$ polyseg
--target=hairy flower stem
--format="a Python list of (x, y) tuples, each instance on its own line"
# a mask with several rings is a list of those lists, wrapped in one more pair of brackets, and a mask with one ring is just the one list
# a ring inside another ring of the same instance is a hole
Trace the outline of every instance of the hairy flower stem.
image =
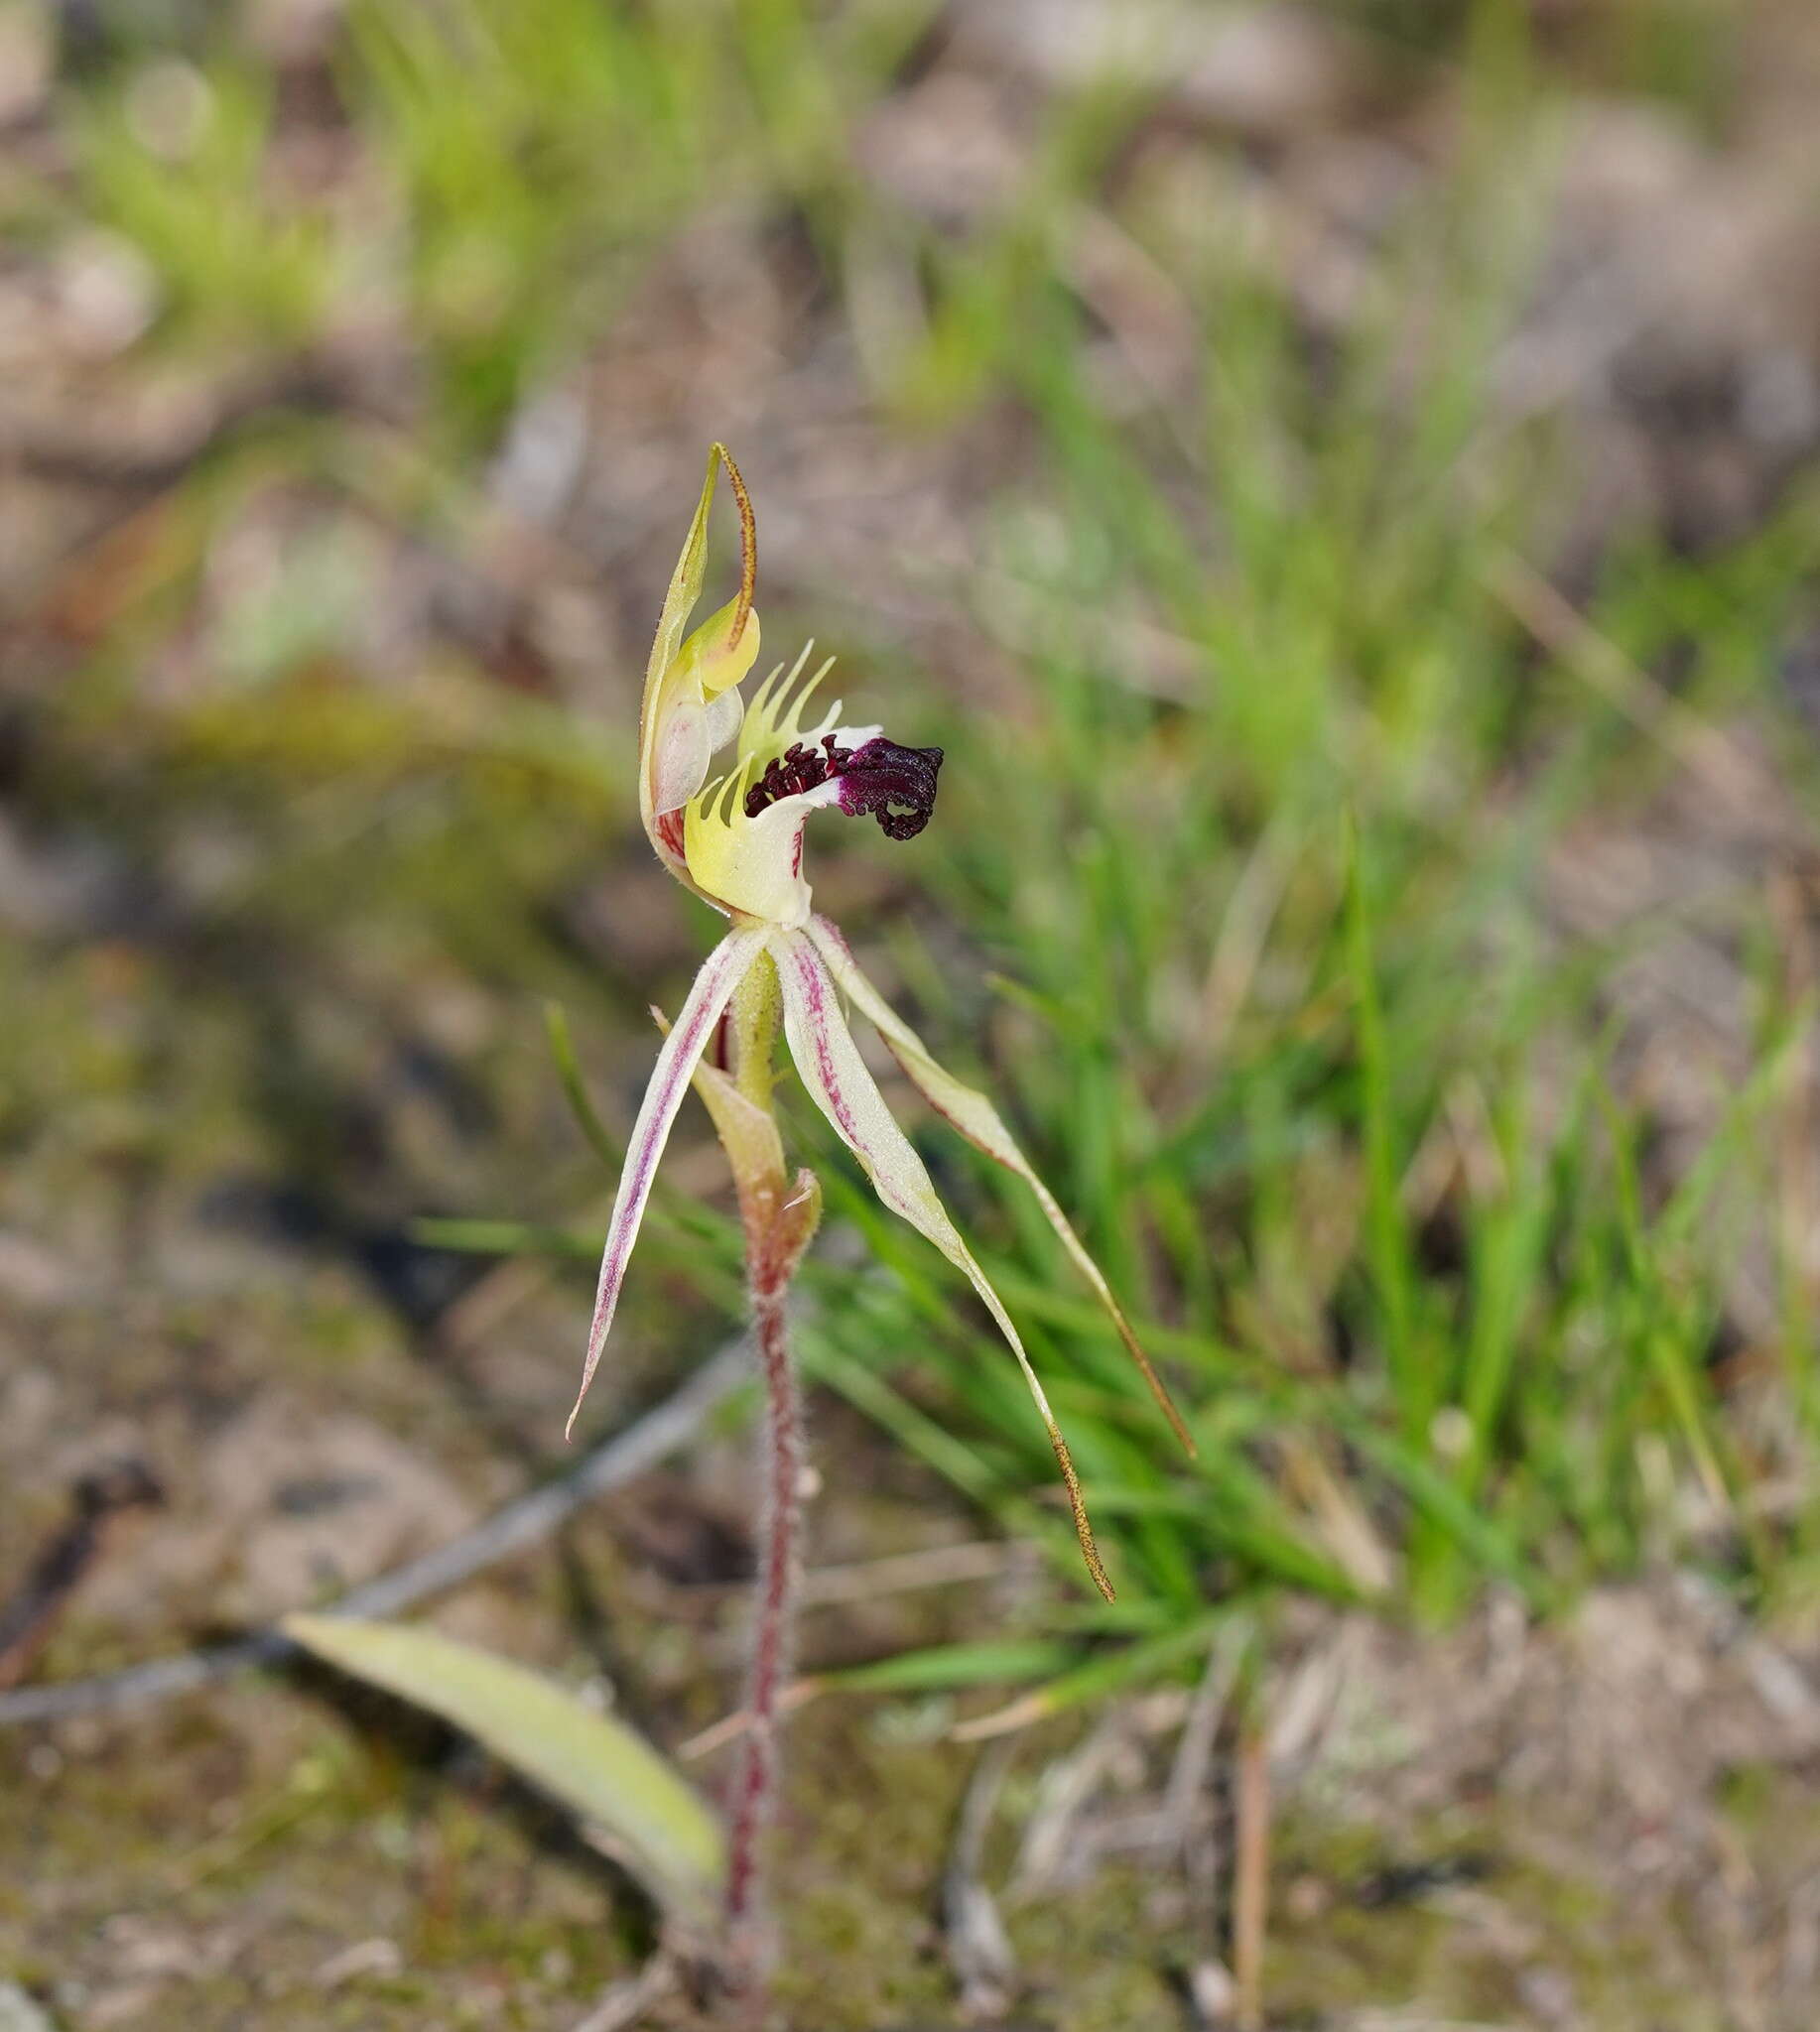
[(780, 1699), (794, 1635), (804, 1460), (800, 1400), (789, 1348), (786, 1309), (790, 1283), (820, 1217), (820, 1190), (807, 1171), (788, 1177), (772, 1107), (773, 1062), (782, 1006), (776, 969), (763, 957), (736, 992), (729, 1008), (722, 1067), (699, 1071), (697, 1082), (713, 1113), (733, 1171), (744, 1231), (753, 1327), (766, 1396), (761, 1474), (764, 1495), (758, 1585), (745, 1709), (746, 1725), (731, 1801), (726, 1910), (729, 1977), (749, 1998), (761, 1990), (760, 1852), (778, 1790)]
[(747, 1723), (732, 1800), (726, 1906), (735, 1969), (750, 1980), (759, 1872), (758, 1849), (775, 1804), (778, 1770), (778, 1700), (788, 1666), (795, 1622), (804, 1457), (799, 1395), (788, 1342), (784, 1284), (755, 1284), (752, 1297), (755, 1334), (766, 1392), (764, 1459), (765, 1515), (746, 1706)]

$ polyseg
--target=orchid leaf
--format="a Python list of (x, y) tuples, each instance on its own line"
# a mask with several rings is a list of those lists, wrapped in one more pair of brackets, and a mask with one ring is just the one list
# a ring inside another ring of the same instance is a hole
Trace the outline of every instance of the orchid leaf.
[(286, 1635), (334, 1668), (386, 1691), (454, 1724), (602, 1835), (610, 1848), (671, 1918), (692, 1926), (711, 1923), (726, 1867), (721, 1832), (710, 1808), (662, 1754), (625, 1724), (593, 1710), (541, 1675), (421, 1626), (293, 1613), (282, 1623)]

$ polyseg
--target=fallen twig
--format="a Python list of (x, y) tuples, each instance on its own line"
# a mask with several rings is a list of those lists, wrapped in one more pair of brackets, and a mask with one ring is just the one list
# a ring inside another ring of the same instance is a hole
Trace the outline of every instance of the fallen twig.
[(983, 1878), (985, 1840), (995, 1806), (1015, 1753), (1015, 1744), (1007, 1737), (990, 1744), (977, 1760), (965, 1794), (952, 1848), (942, 1882), (943, 1935), (948, 1962), (959, 1985), (961, 2016), (971, 2023), (995, 2023), (1002, 2019), (1018, 1986), (1017, 1961), (996, 1903)]
[[(347, 1592), (318, 1612), (334, 1616), (379, 1617), (394, 1615), (542, 1541), (590, 1499), (635, 1477), (679, 1448), (751, 1372), (745, 1335), (725, 1345), (663, 1402), (584, 1459), (570, 1473), (520, 1496), (471, 1530)], [(297, 1647), (276, 1628), (266, 1628), (230, 1644), (150, 1661), (113, 1674), (0, 1693), (0, 1726), (142, 1707), (287, 1656)]]
[(1203, 1677), (1190, 1706), (1165, 1790), (1162, 1811), (1185, 1845), (1207, 1782), (1219, 1729), (1239, 1675), (1250, 1631), (1240, 1624), (1222, 1631), (1211, 1646)]
[(1233, 1927), (1233, 1962), (1235, 1990), (1235, 2020), (1240, 2032), (1259, 2032), (1263, 2023), (1262, 1963), (1266, 1930), (1270, 1833), (1269, 1753), (1265, 1735), (1253, 1725), (1240, 1733), (1235, 1788), (1235, 1844)]
[(1026, 1821), (1010, 1880), (1010, 1896), (1018, 1903), (1045, 1892), (1061, 1880), (1065, 1867), (1080, 1860), (1079, 1824), (1091, 1800), (1131, 1739), (1131, 1715), (1128, 1702), (1112, 1706), (1096, 1721), (1081, 1745), (1050, 1763), (1039, 1784), (1035, 1803)]
[(660, 1948), (637, 1975), (612, 1985), (575, 2028), (573, 2032), (626, 2032), (653, 2006), (680, 1988), (681, 1978), (675, 1959)]
[[(679, 1762), (695, 1761), (743, 1738), (750, 1725), (750, 1714), (744, 1706), (676, 1746), (673, 1754)], [(782, 1689), (778, 1697), (778, 1713), (782, 1715), (793, 1714), (828, 1690), (829, 1682), (824, 1675), (808, 1675), (796, 1679)]]
[(16, 1593), (0, 1609), (0, 1688), (12, 1687), (24, 1678), (48, 1641), (58, 1618), (104, 1545), (110, 1521), (125, 1511), (162, 1503), (163, 1491), (149, 1467), (135, 1459), (81, 1476), (71, 1491), (72, 1516), (46, 1544)]

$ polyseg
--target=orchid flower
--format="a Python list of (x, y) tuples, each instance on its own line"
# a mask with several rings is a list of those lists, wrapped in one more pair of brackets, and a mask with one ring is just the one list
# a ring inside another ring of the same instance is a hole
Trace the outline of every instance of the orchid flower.
[[(913, 838), (930, 821), (944, 752), (898, 745), (876, 725), (849, 725), (821, 693), (833, 659), (809, 670), (809, 649), (741, 696), (758, 654), (755, 525), (749, 495), (731, 455), (717, 444), (668, 591), (647, 671), (640, 727), (639, 789), (642, 823), (661, 861), (731, 925), (705, 962), (662, 1046), (630, 1139), (605, 1243), (581, 1388), (584, 1396), (598, 1364), (664, 1143), (692, 1080), (714, 1111), (740, 1181), (742, 1208), (754, 1180), (781, 1182), (783, 1169), (768, 1111), (743, 1098), (717, 1066), (730, 1007), (734, 1030), (762, 1031), (767, 1059), (777, 1017), (765, 1031), (762, 1005), (781, 1006), (782, 1029), (803, 1084), (890, 1208), (926, 1236), (971, 1283), (1018, 1361), (1058, 1462), (1091, 1576), (1109, 1600), (1113, 1594), (1090, 1528), (1079, 1479), (1051, 1407), (1010, 1316), (938, 1198), (925, 1167), (864, 1064), (841, 1010), (843, 996), (873, 1025), (909, 1080), (962, 1136), (1029, 1184), (1045, 1216), (1102, 1305), (1185, 1446), (1193, 1444), (1102, 1272), (987, 1097), (945, 1071), (859, 969), (840, 929), (815, 910), (802, 859), (806, 821), (822, 809), (874, 818), (891, 839)], [(741, 575), (736, 596), (685, 638), (704, 580), (711, 507), (723, 468), (741, 521)], [(789, 1272), (815, 1224), (812, 1206), (782, 1244)], [(801, 1206), (815, 1190), (808, 1174), (784, 1206)]]

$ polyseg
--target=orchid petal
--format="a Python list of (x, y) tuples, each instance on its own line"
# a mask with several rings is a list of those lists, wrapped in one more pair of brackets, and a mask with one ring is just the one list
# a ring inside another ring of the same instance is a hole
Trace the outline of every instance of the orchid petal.
[(899, 1017), (856, 964), (843, 933), (831, 920), (817, 913), (806, 929), (845, 996), (876, 1027), (907, 1077), (946, 1120), (985, 1155), (1020, 1178), (1030, 1187), (1046, 1219), (1105, 1308), (1125, 1346), (1186, 1451), (1193, 1457), (1197, 1451), (1194, 1441), (1105, 1279), (1056, 1200), (1027, 1159), (987, 1096), (957, 1079), (937, 1063), (915, 1031)]
[(674, 698), (666, 707), (654, 746), (649, 783), (653, 812), (659, 819), (682, 808), (702, 790), (712, 756), (737, 733), (744, 707), (736, 682), (704, 704), (686, 696)]
[(1113, 1592), (1094, 1541), (1077, 1473), (1043, 1389), (1008, 1314), (943, 1207), (919, 1156), (891, 1114), (841, 1014), (836, 984), (820, 952), (802, 932), (773, 931), (770, 946), (782, 987), (786, 1039), (809, 1093), (868, 1175), (881, 1202), (925, 1235), (970, 1280), (1016, 1356), (1060, 1465), (1082, 1551), (1095, 1582), (1109, 1601)]
[[(660, 818), (683, 807), (703, 787), (712, 753), (709, 719), (712, 708), (687, 698), (670, 705), (655, 738), (649, 778), (650, 799), (654, 816)], [(736, 690), (725, 696), (738, 697)]]
[(700, 1058), (736, 986), (762, 949), (766, 935), (762, 927), (743, 926), (728, 934), (711, 952), (698, 973), (675, 1024), (662, 1045), (631, 1135), (606, 1237), (581, 1387), (566, 1430), (571, 1431), (595, 1370), (614, 1313), (621, 1282), (651, 1189), (657, 1164)]
[(736, 682), (712, 698), (707, 705), (705, 718), (711, 755), (736, 736), (743, 716), (743, 702)]

